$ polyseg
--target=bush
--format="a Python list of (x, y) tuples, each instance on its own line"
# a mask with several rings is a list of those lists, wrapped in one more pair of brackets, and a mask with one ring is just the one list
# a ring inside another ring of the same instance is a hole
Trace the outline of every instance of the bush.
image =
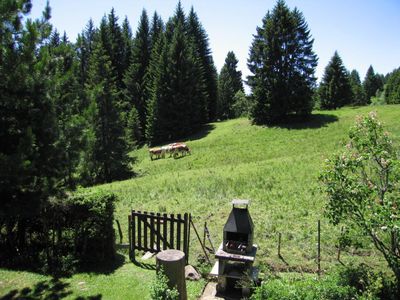
[(259, 287), (256, 290), (251, 299), (256, 300), (266, 299), (273, 300), (299, 300), (306, 299), (313, 300), (311, 299), (332, 300), (341, 300), (352, 299), (352, 297), (355, 293), (355, 289), (351, 287), (347, 286), (338, 285), (338, 277), (332, 275), (323, 277), (319, 280), (315, 278), (289, 279), (276, 278), (268, 280)]
[(251, 299), (256, 300), (266, 299), (273, 300), (277, 299), (288, 300), (299, 300), (303, 299), (314, 300), (334, 300), (345, 299), (372, 300), (379, 299), (392, 300), (397, 299), (395, 290), (396, 286), (392, 280), (380, 273), (375, 272), (369, 267), (364, 264), (353, 266), (340, 267), (331, 273), (324, 275), (319, 279), (311, 277), (303, 278), (281, 278), (277, 277), (269, 279), (257, 288)]
[(157, 273), (156, 279), (152, 282), (150, 294), (151, 294), (151, 299), (154, 300), (177, 300), (179, 297), (179, 293), (176, 288), (170, 289), (168, 286), (168, 279), (164, 273), (162, 267)]
[(86, 191), (82, 190), (77, 192), (63, 201), (58, 200), (50, 202), (47, 215), (49, 223), (47, 224), (52, 248), (52, 261), (62, 268), (63, 262), (71, 263), (77, 266), (86, 266), (101, 263), (115, 259), (115, 235), (113, 227), (114, 215), (114, 205), (115, 197), (113, 194), (96, 191)]
[(113, 227), (114, 215), (114, 204), (115, 198), (113, 194), (95, 191), (87, 191), (81, 190), (71, 195), (47, 200), (39, 210), (35, 217), (27, 217), (20, 222), (24, 225), (21, 237), (24, 242), (17, 252), (0, 240), (0, 265), (7, 267), (21, 267), (59, 275), (67, 275), (79, 268), (96, 265), (114, 260), (115, 256), (115, 236)]

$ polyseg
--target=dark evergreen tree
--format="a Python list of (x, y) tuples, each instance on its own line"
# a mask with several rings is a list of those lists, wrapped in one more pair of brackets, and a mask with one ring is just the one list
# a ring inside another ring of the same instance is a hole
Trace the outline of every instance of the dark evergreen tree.
[(51, 86), (50, 76), (48, 76), (50, 65), (50, 56), (48, 50), (42, 46), (50, 43), (51, 26), (48, 22), (50, 15), (50, 7), (46, 6), (42, 19), (34, 21), (28, 20), (24, 23), (24, 16), (30, 12), (32, 4), (29, 0), (21, 1), (3, 1), (0, 7), (0, 202), (0, 264), (12, 263), (12, 258), (19, 259), (28, 256), (29, 248), (35, 246), (30, 244), (32, 235), (27, 234), (34, 232), (41, 211), (46, 204), (49, 197), (57, 194), (60, 190), (58, 185), (61, 177), (59, 155), (56, 145), (57, 139), (57, 124), (54, 106), (48, 92)]
[(389, 74), (385, 88), (385, 98), (387, 103), (390, 104), (396, 104), (400, 103), (400, 67)]
[(348, 72), (344, 66), (342, 60), (336, 50), (333, 56), (325, 69), (325, 70), (319, 89), (320, 101), (322, 109), (335, 109), (343, 106), (351, 102), (352, 95)]
[(86, 82), (89, 63), (90, 58), (93, 51), (96, 32), (97, 31), (91, 18), (82, 33), (78, 35), (76, 45), (76, 49), (79, 63), (80, 67), (79, 80), (83, 87)]
[(63, 185), (73, 188), (77, 182), (76, 173), (79, 161), (80, 155), (83, 150), (84, 141), (82, 132), (83, 132), (85, 121), (82, 113), (84, 108), (80, 96), (81, 86), (78, 81), (78, 76), (79, 66), (73, 46), (68, 41), (65, 33), (61, 41), (56, 38), (58, 32), (54, 32), (52, 36), (52, 41), (46, 50), (50, 52), (51, 61), (49, 69), (52, 83), (48, 92), (55, 105), (55, 110), (58, 128), (58, 137), (56, 145), (60, 154), (59, 158), (63, 177)]
[(157, 13), (158, 12), (154, 12), (151, 24), (150, 33), (150, 48), (153, 50), (157, 42), (158, 38), (164, 31), (164, 24), (161, 18)]
[(238, 91), (244, 91), (242, 80), (242, 75), (241, 71), (238, 71), (237, 68), (238, 61), (233, 51), (229, 51), (227, 55), (224, 66), (222, 67), (221, 72), (219, 78), (218, 86), (219, 90), (218, 111), (217, 117), (221, 119), (228, 119), (234, 117), (233, 107), (234, 101), (234, 97)]
[(365, 97), (364, 93), (359, 74), (357, 70), (352, 70), (350, 74), (349, 80), (352, 93), (352, 104), (357, 105), (364, 105), (365, 103)]
[[(131, 28), (128, 20), (126, 16), (125, 18), (122, 25), (122, 29), (123, 53), (122, 58), (123, 56), (123, 63), (122, 61), (123, 69), (127, 71), (129, 67), (131, 62), (131, 58), (133, 45), (133, 37)], [(125, 72), (126, 75), (126, 71)]]
[(371, 102), (371, 97), (376, 96), (378, 90), (383, 90), (383, 82), (381, 77), (379, 74), (375, 74), (375, 72), (372, 66), (372, 64), (368, 69), (363, 83), (364, 93), (365, 91), (366, 102), (369, 103)]
[(121, 119), (120, 108), (121, 94), (117, 86), (116, 72), (113, 69), (111, 60), (100, 40), (97, 44), (91, 57), (86, 90), (90, 104), (86, 113), (86, 118), (91, 126), (87, 132), (87, 138), (88, 146), (85, 154), (84, 163), (84, 172), (86, 176), (86, 181), (91, 184), (99, 182), (111, 182), (112, 180), (121, 179), (129, 175), (127, 148), (123, 123)]
[(248, 66), (253, 75), (248, 77), (248, 83), (251, 87), (255, 103), (252, 116), (255, 124), (269, 124), (279, 122), (291, 115), (297, 115), (303, 118), (309, 115), (313, 107), (312, 97), (313, 89), (316, 80), (314, 74), (317, 63), (317, 58), (312, 49), (313, 41), (310, 36), (310, 31), (302, 13), (296, 9), (290, 10), (283, 0), (279, 0), (272, 11), (267, 13), (263, 20), (262, 27), (257, 27), (257, 32), (251, 45)]
[(188, 16), (187, 25), (187, 29), (189, 37), (194, 44), (195, 54), (200, 60), (200, 66), (202, 74), (201, 77), (204, 78), (205, 89), (204, 93), (206, 97), (205, 122), (215, 120), (217, 108), (217, 72), (212, 57), (207, 34), (199, 20), (197, 15), (192, 7)]
[(133, 105), (139, 114), (140, 126), (145, 131), (146, 119), (146, 109), (148, 98), (148, 86), (149, 84), (147, 75), (149, 66), (151, 52), (149, 23), (147, 13), (143, 9), (139, 24), (133, 44), (131, 59), (129, 68), (124, 77), (124, 83), (126, 87), (125, 95), (131, 104), (130, 109)]

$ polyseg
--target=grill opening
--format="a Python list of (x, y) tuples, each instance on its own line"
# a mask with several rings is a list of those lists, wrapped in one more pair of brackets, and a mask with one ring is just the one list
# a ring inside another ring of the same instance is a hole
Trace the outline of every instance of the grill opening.
[(248, 234), (239, 233), (235, 232), (226, 232), (226, 236), (225, 247), (230, 250), (234, 250), (242, 252), (245, 252), (248, 245)]

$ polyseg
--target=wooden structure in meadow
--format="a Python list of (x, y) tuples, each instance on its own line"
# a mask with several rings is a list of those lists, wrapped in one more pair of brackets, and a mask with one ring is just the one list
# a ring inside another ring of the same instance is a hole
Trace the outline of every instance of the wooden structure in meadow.
[(190, 228), (191, 214), (187, 213), (183, 214), (174, 214), (158, 213), (132, 210), (128, 218), (129, 233), (130, 256), (132, 260), (135, 260), (135, 250), (157, 253), (163, 250), (174, 249), (183, 251), (185, 254), (186, 263), (188, 263), (189, 255)]

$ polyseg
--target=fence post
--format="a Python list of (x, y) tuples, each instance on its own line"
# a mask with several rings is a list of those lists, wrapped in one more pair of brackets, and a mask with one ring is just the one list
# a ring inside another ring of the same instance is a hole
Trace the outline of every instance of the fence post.
[(281, 234), (279, 231), (278, 236), (278, 257), (281, 258), (282, 258), (281, 253)]

